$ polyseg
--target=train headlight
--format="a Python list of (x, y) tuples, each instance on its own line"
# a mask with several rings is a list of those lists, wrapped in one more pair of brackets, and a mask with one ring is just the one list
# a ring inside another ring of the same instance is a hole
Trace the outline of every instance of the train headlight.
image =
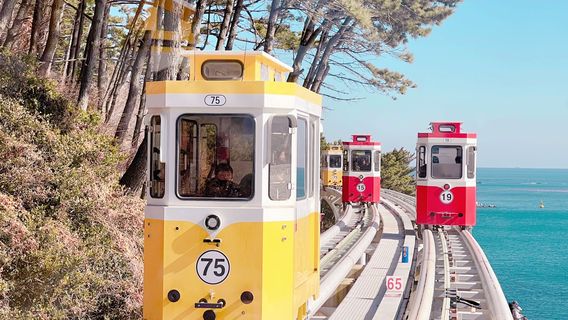
[(215, 215), (210, 215), (205, 218), (205, 226), (210, 230), (216, 230), (220, 227), (221, 223), (221, 221), (219, 217)]
[(450, 189), (450, 185), (448, 184), (446, 184), (443, 186), (444, 190), (449, 190)]
[(180, 292), (174, 289), (175, 290), (170, 290), (167, 295), (169, 301), (174, 302), (175, 302), (179, 301), (180, 297)]

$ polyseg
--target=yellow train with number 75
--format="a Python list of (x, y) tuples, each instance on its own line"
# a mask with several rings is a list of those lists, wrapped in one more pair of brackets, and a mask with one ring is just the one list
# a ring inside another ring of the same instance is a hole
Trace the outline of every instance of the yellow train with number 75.
[(210, 52), (192, 51), (188, 53), (190, 79), (186, 81), (164, 81), (148, 83), (146, 88), (148, 159), (148, 203), (145, 210), (144, 231), (144, 280), (143, 317), (148, 320), (173, 319), (304, 319), (308, 301), (317, 297), (319, 292), (319, 151), (321, 96), (293, 83), (286, 82), (286, 75), (292, 69), (264, 52)]

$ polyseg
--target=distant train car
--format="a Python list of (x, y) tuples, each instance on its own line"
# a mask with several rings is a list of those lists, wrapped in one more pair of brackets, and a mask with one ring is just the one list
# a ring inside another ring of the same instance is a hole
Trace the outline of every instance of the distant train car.
[(197, 51), (189, 53), (190, 79), (186, 81), (164, 81), (148, 83), (147, 88), (148, 189), (144, 225), (144, 281), (143, 318), (149, 320), (176, 319), (256, 319), (277, 320), (304, 319), (308, 301), (319, 296), (320, 267), (319, 228), (320, 223), (319, 162), (321, 96), (285, 79), (291, 68), (263, 52), (210, 52)]
[(473, 133), (465, 133), (461, 131), (461, 122), (431, 122), (432, 133), (418, 133), (418, 139), (416, 149), (417, 160), (416, 171), (416, 179), (417, 223), (424, 225), (450, 225), (468, 227), (476, 225), (476, 155), (477, 135)]
[(343, 202), (354, 202), (377, 203), (380, 201), (381, 146), (380, 142), (373, 142), (370, 135), (352, 135), (352, 142), (343, 142), (344, 156), (344, 163), (342, 185), (342, 198)]
[(322, 183), (324, 187), (333, 187), (338, 188), (342, 186), (342, 178), (343, 172), (342, 168), (343, 164), (343, 154), (342, 147), (338, 145), (330, 145), (329, 149), (322, 151), (321, 158), (321, 175)]

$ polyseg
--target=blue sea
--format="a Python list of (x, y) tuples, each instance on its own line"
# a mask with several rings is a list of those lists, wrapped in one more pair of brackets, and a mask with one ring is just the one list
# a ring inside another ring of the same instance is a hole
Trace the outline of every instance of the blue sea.
[[(486, 204), (494, 204), (497, 208), (477, 208), (477, 225), (473, 230), (473, 234), (484, 250), (498, 278), (508, 300), (517, 300), (529, 320), (563, 320), (568, 319), (568, 169), (505, 169), (479, 168), (477, 180), (478, 184), (477, 201)], [(538, 208), (542, 200), (545, 208)]]

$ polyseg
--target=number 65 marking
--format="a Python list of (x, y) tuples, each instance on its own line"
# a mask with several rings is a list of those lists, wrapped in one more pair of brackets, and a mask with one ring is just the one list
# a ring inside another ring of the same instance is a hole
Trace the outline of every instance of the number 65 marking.
[(209, 106), (223, 106), (226, 102), (226, 97), (223, 95), (207, 95), (204, 99), (205, 104)]

